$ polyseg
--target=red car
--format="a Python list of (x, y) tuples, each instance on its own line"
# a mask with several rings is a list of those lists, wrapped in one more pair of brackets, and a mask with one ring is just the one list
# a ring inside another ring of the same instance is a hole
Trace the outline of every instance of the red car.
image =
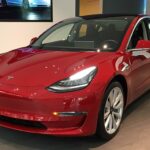
[(119, 129), (125, 108), (132, 102), (144, 93), (150, 89), (150, 17), (139, 15), (95, 15), (91, 16), (79, 17), (65, 20), (55, 25), (47, 31), (42, 34), (39, 38), (34, 38), (29, 46), (21, 48), (0, 55), (0, 126), (17, 130), (34, 133), (62, 136), (86, 136), (96, 134), (102, 139), (109, 140), (115, 136)]

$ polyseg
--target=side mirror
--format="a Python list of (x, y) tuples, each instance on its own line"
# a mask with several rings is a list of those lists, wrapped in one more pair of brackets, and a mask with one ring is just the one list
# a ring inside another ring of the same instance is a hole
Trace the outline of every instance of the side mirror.
[(148, 40), (139, 40), (136, 46), (137, 49), (144, 48), (150, 48), (150, 41)]
[(30, 44), (31, 45), (39, 38), (35, 37), (31, 39)]

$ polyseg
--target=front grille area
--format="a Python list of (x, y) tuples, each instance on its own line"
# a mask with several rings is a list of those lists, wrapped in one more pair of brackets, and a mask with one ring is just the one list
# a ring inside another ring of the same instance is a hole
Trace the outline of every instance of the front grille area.
[(8, 123), (14, 125), (25, 127), (39, 129), (45, 129), (43, 130), (47, 129), (46, 126), (45, 127), (42, 123), (35, 121), (30, 121), (19, 119), (9, 118), (11, 117), (0, 116), (0, 122)]

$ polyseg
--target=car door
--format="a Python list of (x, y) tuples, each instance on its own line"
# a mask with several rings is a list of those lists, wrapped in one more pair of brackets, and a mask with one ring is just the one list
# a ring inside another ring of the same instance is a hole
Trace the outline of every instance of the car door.
[(137, 45), (140, 40), (148, 40), (148, 37), (146, 25), (146, 20), (141, 20), (135, 28), (133, 33), (129, 42), (129, 44), (127, 48), (127, 52), (129, 57), (131, 67), (130, 80), (130, 87), (131, 95), (132, 99), (134, 99), (138, 97), (145, 92), (148, 88), (150, 84), (150, 68), (149, 64), (150, 60), (150, 49), (144, 47), (140, 48), (136, 48)]

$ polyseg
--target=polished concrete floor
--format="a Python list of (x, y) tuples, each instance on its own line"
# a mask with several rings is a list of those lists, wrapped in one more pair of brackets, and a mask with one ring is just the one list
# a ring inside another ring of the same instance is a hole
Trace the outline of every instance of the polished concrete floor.
[(106, 143), (101, 142), (100, 140), (95, 137), (73, 138), (64, 138), (39, 135), (23, 133), (2, 128), (0, 128), (0, 150), (150, 150), (150, 92), (148, 92), (139, 99), (127, 109), (126, 113), (125, 118), (121, 127), (120, 131), (116, 137), (112, 140)]

